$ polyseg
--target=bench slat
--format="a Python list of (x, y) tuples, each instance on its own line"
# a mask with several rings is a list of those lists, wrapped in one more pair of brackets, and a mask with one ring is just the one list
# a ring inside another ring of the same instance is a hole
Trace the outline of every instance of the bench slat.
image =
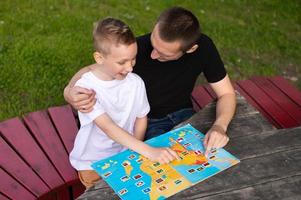
[[(19, 183), (5, 172), (1, 167), (0, 169), (0, 173), (1, 181), (0, 188), (1, 192), (7, 196), (12, 199), (24, 199), (28, 200), (35, 199), (37, 198), (31, 193), (27, 190)], [(3, 184), (4, 183), (6, 184)]]
[(260, 106), (260, 111), (265, 110), (265, 112), (279, 124), (281, 128), (287, 128), (297, 126), (298, 124), (294, 119), (290, 117), (286, 111), (281, 109), (277, 104), (254, 83), (253, 82), (249, 80), (244, 80), (246, 81), (238, 81), (237, 83), (254, 101), (255, 102)]
[(50, 119), (46, 111), (39, 111), (28, 114), (24, 118), (24, 120), (39, 143), (60, 174), (66, 182), (72, 181), (77, 178), (77, 175), (73, 169), (69, 161), (68, 155), (59, 137), (56, 132), (55, 128), (54, 128)]
[(301, 91), (297, 90), (291, 83), (282, 77), (281, 76), (277, 76), (275, 77), (267, 78), (284, 93), (293, 101), (300, 106), (301, 106)]
[(45, 155), (38, 145), (19, 118), (14, 118), (0, 123), (0, 131), (8, 142), (9, 142), (22, 157), (32, 168), (44, 181), (50, 188), (54, 188), (59, 186), (64, 183), (62, 179), (57, 172), (54, 167)]
[[(69, 154), (70, 154), (71, 151), (73, 147), (75, 138), (78, 131), (78, 127), (74, 117), (74, 114), (70, 105), (64, 105), (66, 106), (53, 107), (49, 108), (48, 111), (53, 122)], [(79, 179), (78, 182), (73, 184), (71, 190), (72, 188), (73, 197), (76, 198), (85, 191), (85, 187), (80, 183)]]
[(57, 200), (57, 193), (53, 192), (48, 192), (50, 193), (47, 193), (44, 195), (38, 198), (40, 200)]
[(73, 147), (75, 138), (78, 131), (78, 128), (71, 108), (68, 104), (64, 106), (56, 107), (52, 107), (48, 109), (48, 111), (53, 122), (63, 142), (65, 147), (67, 151), (69, 155)]
[(236, 83), (232, 84), (234, 85), (235, 90), (239, 92), (255, 109), (259, 111), (260, 111), (261, 114), (272, 124), (277, 128), (281, 128), (281, 126), (264, 110), (253, 100), (254, 99), (247, 94), (249, 93), (247, 93)]
[(10, 200), (10, 199), (0, 192), (0, 200)]
[(299, 123), (297, 124), (301, 124), (301, 106), (299, 106), (293, 101), (284, 93), (271, 82), (267, 79), (262, 77), (255, 77), (251, 79), (258, 87), (259, 87), (268, 95), (269, 95), (271, 99), (272, 99), (284, 110), (296, 121)]
[(1, 136), (0, 141), (0, 150), (2, 159), (0, 159), (0, 165), (16, 179), (21, 183), (37, 197), (48, 191), (49, 191), (49, 189), (45, 184), (34, 172), (16, 153), (4, 140)]
[(212, 99), (216, 99), (217, 97), (215, 93), (212, 88), (211, 88), (209, 84), (205, 84), (207, 85), (204, 85), (204, 87), (208, 93), (209, 93), (212, 98)]
[(203, 86), (198, 86), (196, 87), (195, 87), (192, 93), (192, 98), (195, 103), (201, 108), (205, 107), (206, 105), (212, 101), (213, 101), (213, 98), (211, 96)]
[(68, 187), (66, 187), (62, 189), (57, 192), (57, 200), (64, 200), (71, 199), (71, 198)]
[(85, 188), (80, 182), (76, 184), (72, 187), (72, 191), (74, 199), (79, 197), (85, 190)]

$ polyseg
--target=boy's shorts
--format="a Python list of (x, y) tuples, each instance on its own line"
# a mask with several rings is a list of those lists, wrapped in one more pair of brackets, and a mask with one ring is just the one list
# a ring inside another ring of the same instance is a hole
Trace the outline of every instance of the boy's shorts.
[(81, 182), (86, 188), (87, 189), (93, 186), (96, 182), (100, 180), (102, 178), (95, 172), (97, 171), (91, 170), (80, 170), (79, 172), (78, 170), (78, 175)]

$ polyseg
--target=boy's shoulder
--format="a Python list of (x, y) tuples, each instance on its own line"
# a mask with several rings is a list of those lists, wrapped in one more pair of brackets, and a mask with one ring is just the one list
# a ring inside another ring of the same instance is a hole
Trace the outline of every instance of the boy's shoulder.
[(140, 83), (144, 83), (141, 77), (135, 73), (131, 73), (133, 72), (130, 73), (126, 76), (129, 76), (127, 78), (133, 81)]
[(95, 86), (95, 81), (93, 75), (91, 71), (90, 71), (83, 73), (80, 78), (80, 79), (77, 80), (75, 84), (75, 86), (85, 87), (85, 88), (89, 89), (93, 89), (94, 84)]

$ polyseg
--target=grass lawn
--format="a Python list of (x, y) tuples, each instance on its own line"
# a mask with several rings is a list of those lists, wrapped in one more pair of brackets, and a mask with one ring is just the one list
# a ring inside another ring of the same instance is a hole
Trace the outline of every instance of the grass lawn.
[(157, 17), (163, 9), (175, 5), (186, 7), (199, 17), (203, 32), (213, 39), (219, 50), (231, 78), (235, 80), (240, 79), (245, 79), (253, 75), (283, 75), (292, 80), (301, 90), (301, 4), (300, 0), (285, 1), (281, 0), (264, 0), (260, 1), (248, 0), (213, 0), (185, 1), (181, 0), (175, 1), (167, 0), (163, 1), (137, 0), (120, 1), (114, 0), (17, 0), (0, 0), (0, 121), (12, 117), (51, 106), (65, 104), (62, 94), (64, 87), (75, 72), (84, 66), (93, 63), (92, 54), (93, 50), (91, 39), (92, 24), (99, 19), (108, 16), (120, 18), (129, 24), (137, 36), (151, 31)]

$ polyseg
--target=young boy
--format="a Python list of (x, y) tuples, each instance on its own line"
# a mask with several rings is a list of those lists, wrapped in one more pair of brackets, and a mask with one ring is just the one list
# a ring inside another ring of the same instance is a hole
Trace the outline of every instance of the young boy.
[(92, 170), (91, 165), (94, 162), (106, 158), (122, 151), (128, 148), (139, 153), (153, 161), (157, 161), (161, 163), (168, 163), (179, 156), (169, 148), (154, 148), (142, 142), (144, 137), (147, 124), (147, 114), (150, 110), (143, 81), (138, 75), (131, 73), (135, 62), (137, 51), (137, 46), (135, 38), (128, 26), (119, 20), (111, 18), (107, 18), (98, 22), (93, 32), (93, 36), (95, 51), (93, 55), (96, 63), (90, 66), (91, 71), (86, 73), (76, 82), (76, 86), (84, 87), (95, 91), (97, 101), (92, 111), (88, 113), (83, 113), (79, 112), (79, 118), (81, 123), (81, 127), (76, 137), (74, 147), (70, 155), (70, 161), (73, 167), (78, 170), (79, 177), (82, 183), (88, 188), (94, 185), (100, 178), (95, 171)]

